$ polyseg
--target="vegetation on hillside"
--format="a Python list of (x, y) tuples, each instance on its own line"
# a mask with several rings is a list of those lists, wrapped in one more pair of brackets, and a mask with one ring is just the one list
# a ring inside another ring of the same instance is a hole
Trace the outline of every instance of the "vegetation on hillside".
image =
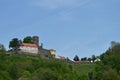
[[(114, 42), (112, 42), (111, 45), (111, 47), (104, 53), (97, 57), (100, 57), (101, 61), (97, 62), (94, 64), (83, 64), (65, 63), (61, 61), (56, 61), (54, 58), (50, 60), (44, 60), (39, 57), (35, 56), (19, 54), (14, 54), (10, 55), (6, 54), (5, 48), (1, 48), (0, 51), (0, 80), (120, 80), (120, 43)], [(94, 54), (92, 57), (87, 59), (90, 60), (95, 60), (96, 58)], [(79, 57), (77, 56), (75, 56), (74, 59), (75, 61), (79, 61)], [(83, 57), (83, 61), (86, 60), (87, 60), (86, 56), (84, 59)], [(18, 40), (14, 40), (14, 38), (12, 41), (18, 42)], [(14, 49), (14, 46), (18, 46), (17, 45), (11, 45), (11, 47), (13, 46)], [(12, 42), (10, 43), (12, 44)]]
[(112, 42), (111, 47), (104, 53), (100, 55), (100, 57), (102, 61), (96, 64), (95, 72), (94, 77), (95, 78), (91, 80), (120, 80), (120, 43), (114, 42)]
[(6, 52), (4, 50), (0, 50), (0, 80), (89, 80), (89, 79), (87, 75), (87, 73), (91, 70), (95, 68), (93, 66), (89, 64), (90, 65), (82, 64), (84, 65), (74, 64), (64, 63), (59, 61), (53, 60), (55, 59), (49, 60), (43, 60), (38, 57), (36, 57), (28, 55), (22, 55), (18, 54), (6, 55)]

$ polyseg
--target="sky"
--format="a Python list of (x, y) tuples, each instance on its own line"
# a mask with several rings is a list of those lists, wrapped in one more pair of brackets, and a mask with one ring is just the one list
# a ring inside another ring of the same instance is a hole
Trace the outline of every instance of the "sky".
[(24, 37), (29, 36), (39, 36), (40, 40), (41, 41), (38, 42), (43, 43), (44, 48), (49, 49), (55, 49), (57, 52), (56, 56), (57, 55), (68, 57), (68, 58), (73, 59), (75, 55), (78, 55), (80, 58), (85, 57), (91, 57), (93, 54), (97, 56), (98, 55), (102, 54), (104, 52), (109, 48), (110, 44), (111, 41), (115, 41), (120, 42), (120, 0), (0, 0), (0, 43), (4, 44), (5, 48), (8, 49), (9, 41), (13, 38), (17, 38), (22, 40)]

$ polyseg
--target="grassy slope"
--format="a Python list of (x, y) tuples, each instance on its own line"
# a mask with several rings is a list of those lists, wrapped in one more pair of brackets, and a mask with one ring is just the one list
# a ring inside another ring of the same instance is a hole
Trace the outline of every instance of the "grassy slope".
[[(51, 61), (47, 60), (42, 60), (38, 57), (36, 57), (25, 55), (13, 55), (4, 57), (0, 57), (4, 59), (1, 59), (2, 63), (3, 62), (1, 65), (2, 72), (3, 71), (10, 76), (5, 76), (12, 79), (8, 79), (8, 80), (20, 78), (22, 76), (26, 75), (26, 71), (27, 73), (28, 74), (32, 76), (30, 77), (35, 77), (39, 78), (39, 76), (43, 76), (47, 73), (48, 76), (49, 74), (49, 77), (60, 77), (56, 80), (64, 80), (62, 79), (66, 78), (66, 80), (72, 79), (71, 80), (75, 79), (77, 77), (84, 75), (85, 75), (89, 74), (87, 73), (93, 70), (94, 68), (94, 64), (69, 64), (56, 61), (52, 60)], [(2, 80), (6, 79), (8, 78), (5, 78)], [(41, 80), (45, 80), (47, 79), (43, 79)], [(2, 73), (0, 73), (0, 74), (4, 74)], [(73, 77), (71, 76), (74, 76), (74, 78)], [(72, 66), (72, 70), (71, 68)], [(80, 78), (79, 80), (81, 80)]]
[(75, 64), (77, 65), (73, 65), (74, 70), (76, 71), (78, 75), (88, 75), (88, 72), (94, 71), (94, 66), (96, 65), (92, 64)]

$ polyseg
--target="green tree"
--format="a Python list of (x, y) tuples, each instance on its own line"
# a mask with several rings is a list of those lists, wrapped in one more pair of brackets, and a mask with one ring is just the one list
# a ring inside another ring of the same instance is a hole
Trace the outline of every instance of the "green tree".
[(104, 66), (104, 67), (103, 80), (120, 80), (120, 77), (116, 70), (111, 68), (110, 66)]
[(28, 36), (24, 38), (23, 41), (25, 43), (33, 43), (33, 38), (30, 36)]
[(0, 50), (5, 50), (5, 48), (3, 44), (0, 44)]
[(79, 61), (79, 57), (77, 55), (72, 59), (75, 61)]
[(14, 50), (16, 54), (20, 46), (21, 42), (21, 41), (17, 39), (19, 38), (13, 38), (9, 43), (9, 48), (12, 48), (13, 52)]
[(96, 79), (99, 80), (120, 80), (120, 43), (116, 42), (113, 42), (112, 40), (110, 48), (104, 53), (100, 55), (100, 58), (102, 62), (100, 62), (104, 65), (100, 66), (102, 65), (97, 65), (96, 68), (96, 72), (95, 76), (96, 74)]
[(118, 71), (120, 71), (120, 44), (119, 43), (115, 43), (114, 41), (114, 45), (112, 41), (111, 47), (112, 48), (110, 48), (104, 53), (100, 56), (100, 57), (102, 61), (105, 65), (109, 65), (110, 66)]
[(92, 56), (93, 63), (95, 61), (96, 57), (97, 56), (93, 55)]
[(87, 61), (87, 57), (83, 57), (85, 58), (81, 58), (81, 61)]
[(88, 58), (89, 63), (92, 59), (90, 58)]

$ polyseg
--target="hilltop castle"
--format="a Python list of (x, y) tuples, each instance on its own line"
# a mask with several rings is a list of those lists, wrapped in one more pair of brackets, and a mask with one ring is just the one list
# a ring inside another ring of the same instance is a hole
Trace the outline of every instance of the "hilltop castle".
[(36, 54), (34, 55), (38, 54), (39, 50), (39, 46), (40, 48), (39, 43), (39, 38), (40, 37), (36, 36), (31, 37), (33, 38), (33, 43), (22, 43), (20, 44), (20, 48), (21, 52), (27, 53), (31, 54), (29, 53), (34, 54)]
[(41, 57), (42, 58), (49, 59), (53, 54), (54, 56), (56, 51), (53, 49), (47, 49), (43, 48), (43, 44), (39, 45), (39, 38), (40, 37), (36, 36), (31, 37), (33, 38), (33, 43), (23, 43), (23, 41), (20, 45), (19, 52), (19, 54), (24, 54), (37, 55)]

